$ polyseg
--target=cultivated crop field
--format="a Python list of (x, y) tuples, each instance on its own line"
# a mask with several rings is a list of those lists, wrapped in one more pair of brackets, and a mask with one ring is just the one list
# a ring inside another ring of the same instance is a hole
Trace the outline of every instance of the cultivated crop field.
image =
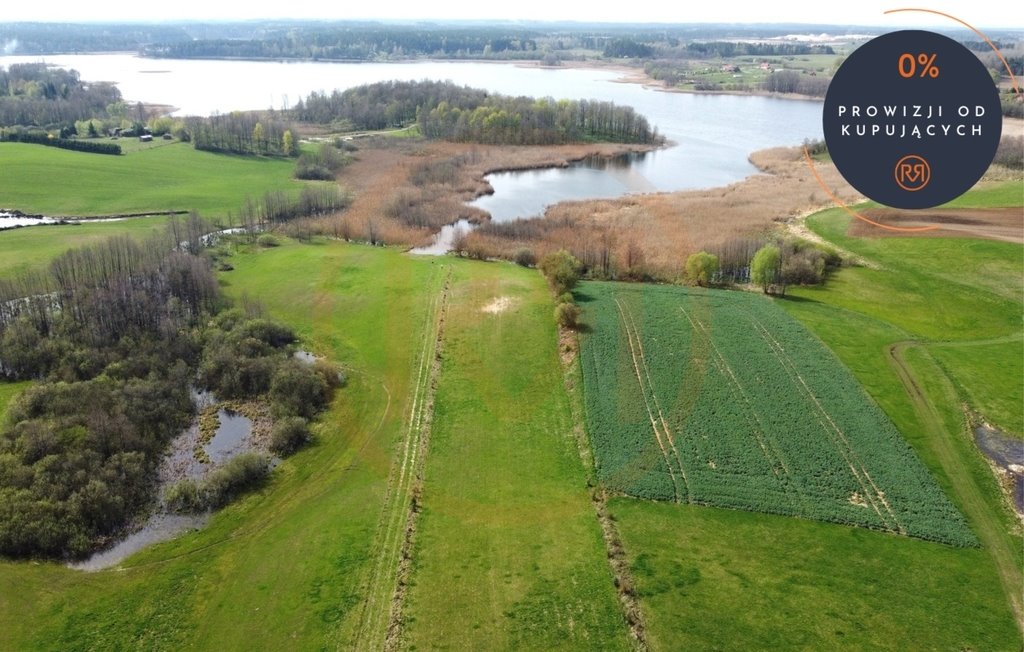
[(587, 423), (600, 479), (609, 489), (644, 498), (746, 509), (862, 526), (963, 546), (976, 545), (973, 534), (885, 414), (867, 396), (848, 370), (814, 337), (770, 301), (757, 295), (607, 283), (586, 283), (579, 294), (589, 328), (580, 339)]

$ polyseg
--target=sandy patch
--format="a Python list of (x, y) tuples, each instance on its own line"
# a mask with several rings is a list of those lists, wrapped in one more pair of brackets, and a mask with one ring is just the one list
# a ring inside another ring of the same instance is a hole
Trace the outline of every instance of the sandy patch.
[(484, 313), (495, 314), (500, 313), (505, 311), (512, 307), (517, 302), (514, 298), (506, 296), (497, 297), (492, 300), (481, 309)]

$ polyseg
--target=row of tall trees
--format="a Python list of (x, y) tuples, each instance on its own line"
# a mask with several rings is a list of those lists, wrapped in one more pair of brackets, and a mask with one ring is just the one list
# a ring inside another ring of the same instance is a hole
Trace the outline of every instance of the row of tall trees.
[(186, 123), (186, 131), (195, 149), (208, 151), (250, 155), (298, 156), (298, 143), (289, 127), (282, 121), (271, 115), (259, 115), (249, 112), (233, 112), (225, 115), (217, 115), (206, 118), (200, 117), (189, 118)]
[(252, 236), (270, 226), (282, 224), (298, 218), (322, 216), (340, 211), (349, 205), (351, 197), (334, 184), (304, 186), (297, 198), (282, 191), (268, 191), (258, 198), (247, 197), (240, 209), (229, 218), (231, 222), (239, 224)]
[(824, 76), (811, 75), (793, 70), (781, 70), (770, 73), (763, 83), (764, 89), (770, 92), (785, 93), (797, 93), (817, 97), (824, 97), (829, 85), (829, 78)]
[(687, 262), (686, 277), (700, 285), (739, 283), (752, 283), (761, 286), (765, 293), (784, 294), (788, 285), (813, 285), (823, 282), (827, 274), (842, 263), (837, 251), (802, 239), (785, 238), (773, 240), (751, 237), (731, 238), (712, 248), (711, 253), (701, 252), (692, 256)]
[[(171, 218), (175, 226), (143, 243), (128, 236), (119, 236), (88, 247), (70, 250), (53, 260), (47, 273), (0, 281), (0, 334), (18, 320), (26, 320), (44, 337), (70, 327), (76, 340), (96, 345), (107, 344), (135, 334), (166, 335), (191, 324), (198, 316), (216, 305), (218, 294), (207, 260), (190, 254), (188, 250), (201, 248), (201, 239), (194, 234), (207, 232), (200, 217), (194, 214), (185, 222)], [(48, 368), (44, 361), (36, 363), (31, 351), (25, 361), (6, 350), (1, 357), (6, 374), (15, 378), (33, 378), (45, 375)]]

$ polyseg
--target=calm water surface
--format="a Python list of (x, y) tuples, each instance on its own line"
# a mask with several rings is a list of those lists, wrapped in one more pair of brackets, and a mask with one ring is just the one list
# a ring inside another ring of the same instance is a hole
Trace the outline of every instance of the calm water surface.
[(0, 57), (0, 65), (37, 60), (78, 70), (84, 80), (116, 81), (125, 99), (177, 106), (177, 114), (207, 115), (247, 109), (286, 108), (312, 91), (342, 89), (382, 80), (441, 79), (505, 94), (574, 99), (598, 99), (633, 106), (673, 142), (674, 146), (648, 154), (625, 167), (599, 170), (585, 165), (565, 169), (496, 174), (488, 177), (496, 192), (477, 203), (499, 220), (539, 214), (546, 205), (564, 200), (611, 197), (633, 192), (668, 191), (719, 186), (733, 183), (757, 171), (746, 158), (755, 150), (778, 145), (797, 145), (805, 139), (821, 137), (821, 103), (752, 96), (708, 95), (662, 92), (631, 83), (619, 83), (620, 73), (606, 70), (519, 67), (508, 63), (452, 62), (382, 63), (352, 63), (143, 59), (130, 54), (99, 55), (57, 55), (45, 57)]

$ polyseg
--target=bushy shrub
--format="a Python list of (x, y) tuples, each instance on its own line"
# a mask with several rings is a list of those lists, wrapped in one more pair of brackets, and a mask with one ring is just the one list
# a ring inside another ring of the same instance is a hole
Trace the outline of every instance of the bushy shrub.
[(301, 417), (288, 417), (278, 420), (273, 427), (271, 434), (270, 449), (279, 455), (285, 456), (294, 452), (310, 440), (310, 433), (307, 420)]
[(198, 488), (204, 508), (215, 508), (225, 505), (235, 497), (260, 485), (269, 473), (269, 459), (263, 453), (247, 452), (238, 455), (210, 473)]
[(174, 484), (166, 491), (165, 498), (165, 502), (168, 509), (175, 512), (198, 512), (206, 510), (206, 506), (197, 483), (190, 479), (183, 479)]
[(690, 255), (686, 260), (685, 269), (685, 277), (688, 283), (700, 286), (707, 286), (712, 282), (718, 270), (719, 264), (718, 257), (705, 251), (701, 251)]
[(292, 416), (299, 416), (307, 419), (311, 418), (325, 407), (329, 393), (329, 386), (319, 374), (309, 366), (295, 360), (288, 360), (277, 368), (270, 385), (271, 413), (277, 418)]
[(260, 235), (257, 239), (257, 245), (266, 248), (271, 248), (280, 246), (280, 242), (274, 235), (265, 233)]
[(536, 265), (537, 261), (536, 256), (531, 248), (523, 247), (515, 250), (513, 257), (513, 261), (517, 264), (523, 267), (532, 267)]
[(993, 162), (1010, 168), (1019, 170), (1024, 168), (1024, 137), (1004, 136), (1001, 140), (995, 155)]
[(575, 329), (579, 324), (580, 309), (576, 304), (570, 303), (560, 303), (555, 310), (555, 317), (558, 324), (565, 328)]
[(557, 296), (571, 290), (579, 280), (582, 267), (580, 261), (567, 251), (563, 249), (547, 255), (540, 261), (539, 267)]
[(343, 387), (347, 384), (347, 377), (338, 365), (324, 359), (318, 359), (313, 362), (312, 367), (313, 371), (322, 378), (325, 384), (331, 389)]

